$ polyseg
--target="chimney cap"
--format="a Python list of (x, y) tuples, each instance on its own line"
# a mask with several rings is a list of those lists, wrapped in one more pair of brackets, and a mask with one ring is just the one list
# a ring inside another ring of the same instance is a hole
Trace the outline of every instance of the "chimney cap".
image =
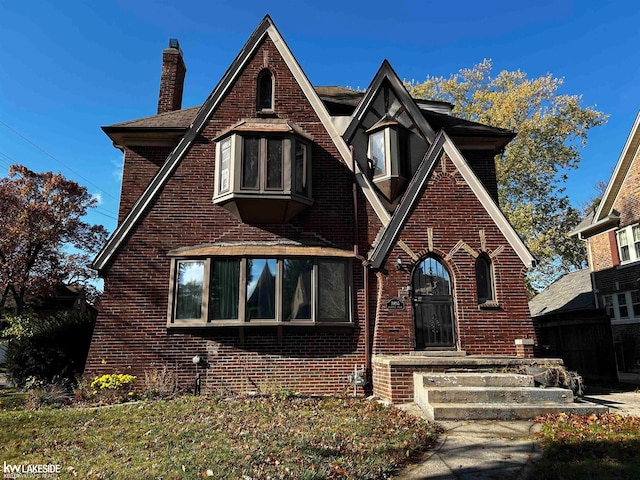
[(177, 38), (170, 38), (169, 41), (168, 49), (166, 50), (176, 50), (178, 51), (181, 56), (182, 54), (182, 50), (181, 50), (179, 42)]

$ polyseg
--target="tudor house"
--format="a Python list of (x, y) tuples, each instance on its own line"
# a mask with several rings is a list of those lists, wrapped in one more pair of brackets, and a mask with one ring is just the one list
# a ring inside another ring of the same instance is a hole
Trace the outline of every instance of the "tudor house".
[(605, 308), (611, 321), (619, 381), (640, 382), (640, 112), (638, 114), (599, 205), (572, 233), (586, 241), (591, 280), (598, 308)]
[(102, 314), (98, 318), (87, 367), (90, 374), (124, 371), (143, 376), (145, 371), (167, 366), (178, 373), (182, 383), (194, 381), (193, 356), (201, 357), (202, 390), (259, 391), (275, 386), (319, 394), (343, 392), (353, 371), (363, 371), (367, 390), (392, 401), (405, 399), (392, 393), (388, 359), (441, 350), (480, 355), (531, 356), (535, 339), (523, 278), (534, 259), (499, 209), (494, 160), (514, 136), (511, 132), (455, 118), (448, 103), (413, 99), (387, 61), (383, 62), (366, 92), (312, 86), (268, 15), (258, 26), (203, 105), (181, 109), (185, 65), (179, 43), (173, 39), (164, 52), (158, 114), (102, 128), (125, 157), (118, 227), (92, 264), (105, 280)]

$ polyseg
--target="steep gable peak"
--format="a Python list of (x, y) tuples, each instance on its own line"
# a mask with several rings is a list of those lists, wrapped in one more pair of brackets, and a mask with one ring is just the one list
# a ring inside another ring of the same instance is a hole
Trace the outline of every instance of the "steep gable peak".
[(328, 111), (295, 58), (269, 15), (266, 15), (251, 35), (200, 109), (180, 140), (157, 173), (134, 204), (129, 213), (118, 226), (106, 244), (93, 261), (93, 268), (100, 271), (108, 265), (114, 255), (157, 196), (162, 190), (167, 181), (171, 178), (183, 159), (227, 95), (232, 90), (236, 80), (240, 77), (265, 38), (268, 36), (325, 129), (346, 166), (354, 171), (357, 182), (383, 225), (388, 224), (390, 217), (383, 204), (373, 191), (368, 181), (359, 167), (352, 162), (350, 150), (334, 124)]

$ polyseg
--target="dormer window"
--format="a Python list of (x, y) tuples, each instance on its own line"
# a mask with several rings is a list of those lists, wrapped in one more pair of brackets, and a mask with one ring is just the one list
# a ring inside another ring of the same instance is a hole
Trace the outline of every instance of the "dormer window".
[(386, 175), (387, 170), (386, 166), (388, 157), (386, 145), (389, 143), (386, 138), (388, 130), (386, 129), (371, 134), (369, 138), (369, 157), (372, 163), (373, 177), (382, 177)]
[(375, 183), (389, 201), (393, 202), (400, 194), (407, 180), (410, 160), (408, 153), (408, 131), (398, 122), (390, 116), (386, 115), (366, 132), (369, 134), (368, 156), (371, 174)]
[(273, 75), (271, 71), (266, 68), (259, 73), (257, 80), (257, 110), (262, 112), (267, 111), (273, 111), (274, 84), (273, 79)]
[(217, 137), (216, 162), (216, 185), (213, 202), (224, 207), (245, 223), (277, 223), (288, 221), (312, 203), (311, 190), (311, 138), (299, 127), (291, 122), (279, 119), (253, 119), (243, 121), (227, 130)]

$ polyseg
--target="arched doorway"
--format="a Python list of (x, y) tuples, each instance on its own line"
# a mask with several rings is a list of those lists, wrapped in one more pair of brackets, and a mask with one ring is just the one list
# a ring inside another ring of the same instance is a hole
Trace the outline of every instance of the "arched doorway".
[(416, 346), (417, 351), (431, 347), (450, 348), (456, 346), (452, 285), (451, 277), (445, 265), (436, 257), (428, 256), (420, 261), (415, 267), (412, 276), (412, 299)]

